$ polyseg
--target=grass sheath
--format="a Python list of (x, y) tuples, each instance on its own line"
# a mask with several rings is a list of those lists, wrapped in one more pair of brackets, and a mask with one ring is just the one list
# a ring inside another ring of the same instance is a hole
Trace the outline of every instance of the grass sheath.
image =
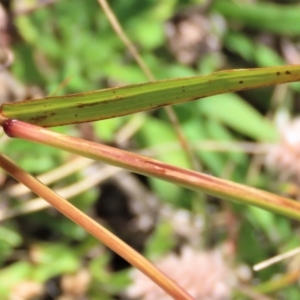
[(266, 210), (275, 212), (288, 217), (300, 220), (300, 203), (287, 198), (275, 195), (264, 191), (228, 181), (204, 174), (189, 170), (169, 165), (164, 163), (147, 157), (93, 142), (57, 133), (44, 128), (17, 120), (8, 120), (4, 122), (3, 127), (7, 135), (11, 137), (15, 137), (51, 146), (96, 160), (100, 161), (129, 170), (136, 173), (154, 177), (174, 183), (193, 190), (205, 192), (205, 193), (243, 204), (253, 205), (262, 208)]
[(39, 196), (49, 202), (54, 207), (70, 219), (86, 230), (95, 237), (134, 266), (143, 272), (170, 295), (175, 299), (191, 300), (193, 299), (186, 291), (181, 288), (173, 281), (160, 271), (150, 262), (145, 258), (109, 231), (89, 217), (63, 198), (22, 169), (14, 164), (11, 160), (0, 154), (0, 167), (2, 168), (17, 180), (26, 186)]

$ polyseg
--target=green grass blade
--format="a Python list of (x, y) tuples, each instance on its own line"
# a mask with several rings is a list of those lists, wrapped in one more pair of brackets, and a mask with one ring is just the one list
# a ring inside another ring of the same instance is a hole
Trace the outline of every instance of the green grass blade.
[(300, 8), (299, 4), (291, 5), (293, 4), (287, 5), (283, 8), (281, 4), (268, 3), (260, 2), (256, 4), (244, 3), (242, 4), (237, 1), (219, 0), (214, 2), (213, 6), (213, 10), (220, 13), (224, 16), (232, 21), (237, 21), (248, 27), (263, 31), (269, 31), (278, 34), (282, 34), (290, 36), (300, 36), (300, 27), (298, 26), (300, 15)]
[(255, 69), (230, 70), (217, 72), (210, 75), (204, 76), (166, 80), (97, 91), (56, 97), (50, 97), (36, 100), (32, 100), (16, 103), (2, 105), (1, 110), (2, 117), (21, 120), (30, 123), (46, 127), (100, 120), (134, 113), (157, 108), (163, 106), (176, 104), (218, 94), (290, 82), (300, 81), (300, 66), (280, 66), (278, 67)]
[(251, 138), (262, 141), (275, 141), (278, 139), (276, 127), (252, 106), (236, 94), (227, 94), (225, 95), (217, 95), (208, 99), (198, 102), (199, 111), (210, 119), (216, 120), (229, 127)]

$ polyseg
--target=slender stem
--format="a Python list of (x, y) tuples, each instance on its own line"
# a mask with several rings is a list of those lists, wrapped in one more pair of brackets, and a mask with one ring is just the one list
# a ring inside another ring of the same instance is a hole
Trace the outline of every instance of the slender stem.
[(122, 27), (119, 22), (106, 0), (98, 0), (99, 5), (101, 6), (107, 17), (113, 29), (116, 33), (117, 35), (120, 39), (125, 45), (137, 63), (146, 76), (150, 81), (156, 81), (155, 77), (140, 55), (134, 45), (128, 37), (122, 28)]
[(67, 136), (27, 123), (15, 120), (8, 120), (4, 122), (3, 128), (8, 136), (13, 137), (17, 137), (36, 142), (49, 145), (61, 149), (110, 164), (141, 174), (158, 178), (186, 187), (193, 190), (206, 192), (211, 195), (246, 204), (254, 205), (270, 211), (276, 212), (283, 215), (300, 220), (300, 203), (292, 200), (263, 191), (204, 174), (189, 170), (169, 165), (153, 159), (126, 151), (117, 149), (78, 138)]
[[(77, 171), (81, 170), (90, 165), (94, 163), (94, 161), (85, 158), (80, 156), (80, 157), (74, 159), (61, 166), (58, 167), (46, 173), (42, 174), (37, 177), (40, 181), (47, 185), (60, 180), (68, 176)], [(10, 196), (15, 197), (19, 197), (25, 194), (30, 192), (30, 190), (26, 188), (23, 184), (18, 183), (7, 188), (6, 191)]]
[(61, 90), (71, 81), (72, 77), (73, 76), (70, 76), (68, 77), (61, 82), (55, 89), (54, 91), (50, 93), (47, 97), (54, 96)]
[(300, 271), (298, 270), (295, 270), (288, 272), (279, 277), (276, 278), (260, 284), (253, 288), (257, 291), (264, 294), (273, 293), (277, 291), (279, 291), (294, 283), (299, 280), (300, 275)]
[[(125, 45), (139, 66), (146, 76), (150, 81), (155, 81), (156, 79), (154, 75), (149, 68), (142, 58), (134, 45), (128, 37), (122, 28), (118, 20), (106, 0), (98, 0), (98, 2), (101, 6), (107, 17), (112, 27), (118, 36)], [(175, 112), (171, 106), (166, 106), (165, 110), (170, 121), (174, 127), (175, 130), (181, 145), (193, 169), (200, 170), (200, 164), (197, 160), (194, 153), (183, 132), (180, 125), (179, 121)]]
[(294, 249), (286, 252), (282, 254), (277, 255), (264, 261), (253, 266), (253, 270), (255, 271), (259, 271), (272, 265), (283, 260), (296, 255), (300, 253), (300, 247), (298, 247)]
[(181, 299), (192, 300), (193, 298), (189, 295), (173, 281), (160, 271), (151, 263), (140, 254), (106, 229), (78, 209), (69, 202), (60, 196), (22, 169), (16, 165), (11, 160), (0, 154), (0, 167), (10, 174), (16, 179), (25, 185), (35, 193), (47, 201), (58, 210), (70, 219), (86, 230), (134, 266), (143, 272), (170, 295), (174, 297), (174, 299)]
[[(98, 2), (101, 6), (107, 17), (112, 27), (121, 40), (125, 45), (139, 66), (146, 76), (150, 81), (155, 81), (156, 79), (153, 73), (145, 62), (142, 57), (139, 53), (137, 49), (128, 37), (124, 31), (116, 16), (106, 0), (98, 0)], [(191, 168), (197, 171), (201, 171), (201, 166), (200, 162), (197, 158), (195, 153), (185, 135), (183, 131), (177, 116), (172, 106), (165, 106), (164, 109), (166, 113), (168, 118), (173, 126), (178, 139), (182, 149), (183, 150)], [(199, 212), (194, 209), (201, 206), (201, 212), (205, 220), (206, 225), (207, 223), (206, 229), (203, 233), (203, 240), (207, 240), (207, 231), (209, 227), (209, 217), (207, 213), (206, 203), (205, 199), (205, 195), (197, 193), (197, 197), (203, 201), (193, 202), (193, 212)]]
[[(69, 185), (54, 191), (64, 198), (71, 198), (96, 186), (107, 179), (116, 174), (123, 171), (122, 169), (111, 166), (106, 166), (97, 169), (90, 175), (81, 180)], [(39, 197), (27, 201), (18, 206), (6, 209), (0, 210), (0, 222), (17, 216), (26, 214), (38, 211), (46, 208), (50, 206), (50, 204)], [(19, 185), (23, 186), (27, 191), (29, 189), (22, 184)], [(9, 191), (7, 195), (11, 195)]]

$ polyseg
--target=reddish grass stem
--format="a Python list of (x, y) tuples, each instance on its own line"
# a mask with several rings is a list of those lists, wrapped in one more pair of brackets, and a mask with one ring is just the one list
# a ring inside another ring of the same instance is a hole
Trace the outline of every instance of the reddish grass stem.
[(6, 133), (12, 137), (16, 137), (48, 145), (80, 155), (126, 169), (137, 173), (162, 179), (188, 188), (193, 190), (206, 192), (208, 194), (244, 204), (254, 205), (295, 219), (300, 219), (300, 203), (295, 201), (260, 190), (197, 172), (169, 165), (164, 163), (147, 157), (93, 142), (61, 134), (27, 123), (15, 120), (6, 120), (3, 126)]
[(16, 165), (11, 160), (0, 154), (0, 167), (13, 176), (17, 180), (26, 186), (39, 196), (47, 201), (54, 207), (70, 219), (86, 230), (107, 246), (145, 274), (175, 299), (182, 300), (194, 300), (185, 290), (180, 287), (172, 280), (164, 274), (145, 258), (109, 231), (89, 217), (70, 203), (22, 169)]

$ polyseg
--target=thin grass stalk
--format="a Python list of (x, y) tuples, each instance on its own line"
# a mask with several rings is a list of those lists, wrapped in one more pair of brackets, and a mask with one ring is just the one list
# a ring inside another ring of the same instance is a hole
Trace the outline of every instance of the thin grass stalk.
[[(80, 156), (80, 157), (73, 159), (65, 164), (58, 167), (48, 172), (37, 176), (37, 179), (44, 183), (44, 184), (49, 185), (62, 179), (76, 172), (85, 168), (94, 163), (94, 161), (85, 158)], [(30, 190), (26, 188), (23, 184), (18, 183), (7, 188), (6, 191), (9, 196), (15, 197), (19, 197), (24, 195), (30, 192)]]
[(111, 249), (145, 274), (170, 295), (175, 299), (182, 300), (194, 300), (185, 290), (181, 288), (172, 280), (155, 267), (153, 264), (109, 231), (82, 212), (66, 200), (60, 196), (22, 169), (16, 165), (11, 160), (0, 154), (0, 167), (2, 168), (17, 180), (22, 183), (39, 196), (44, 199), (67, 217), (89, 232), (91, 234)]
[(300, 253), (300, 247), (298, 247), (291, 250), (281, 254), (277, 255), (266, 260), (253, 266), (253, 270), (255, 271), (259, 271), (283, 260), (291, 257), (296, 255)]
[(133, 172), (157, 178), (177, 184), (192, 190), (201, 191), (211, 195), (244, 204), (252, 205), (281, 214), (288, 217), (300, 220), (300, 203), (287, 198), (275, 195), (268, 192), (242, 185), (201, 173), (173, 166), (147, 157), (93, 142), (87, 141), (82, 139), (61, 134), (31, 124), (16, 120), (5, 120), (3, 127), (7, 135), (55, 147), (67, 151), (129, 170)]
[[(101, 6), (109, 21), (112, 27), (118, 36), (125, 45), (139, 66), (146, 76), (149, 81), (155, 81), (157, 80), (152, 72), (141, 56), (136, 48), (124, 31), (113, 11), (106, 0), (98, 0), (99, 5)], [(170, 105), (164, 108), (171, 123), (173, 125), (181, 145), (190, 163), (192, 168), (196, 170), (200, 170), (200, 163), (198, 162), (192, 149), (181, 128), (179, 121), (176, 114), (174, 110)]]
[[(111, 166), (106, 166), (102, 168), (97, 170), (92, 174), (77, 182), (64, 187), (54, 191), (65, 198), (71, 198), (88, 190), (94, 187), (104, 181), (120, 172), (124, 170)], [(26, 214), (38, 211), (46, 208), (50, 206), (49, 202), (45, 202), (42, 198), (33, 198), (35, 199), (28, 200), (21, 205), (14, 207), (2, 210), (0, 210), (0, 222), (17, 216)], [(19, 184), (27, 190), (29, 190), (23, 184)], [(10, 197), (11, 195), (7, 192)]]
[(253, 288), (258, 292), (267, 294), (282, 290), (283, 289), (298, 281), (300, 277), (300, 270), (294, 270), (296, 271), (291, 271), (286, 273), (281, 276), (276, 278), (260, 284)]

